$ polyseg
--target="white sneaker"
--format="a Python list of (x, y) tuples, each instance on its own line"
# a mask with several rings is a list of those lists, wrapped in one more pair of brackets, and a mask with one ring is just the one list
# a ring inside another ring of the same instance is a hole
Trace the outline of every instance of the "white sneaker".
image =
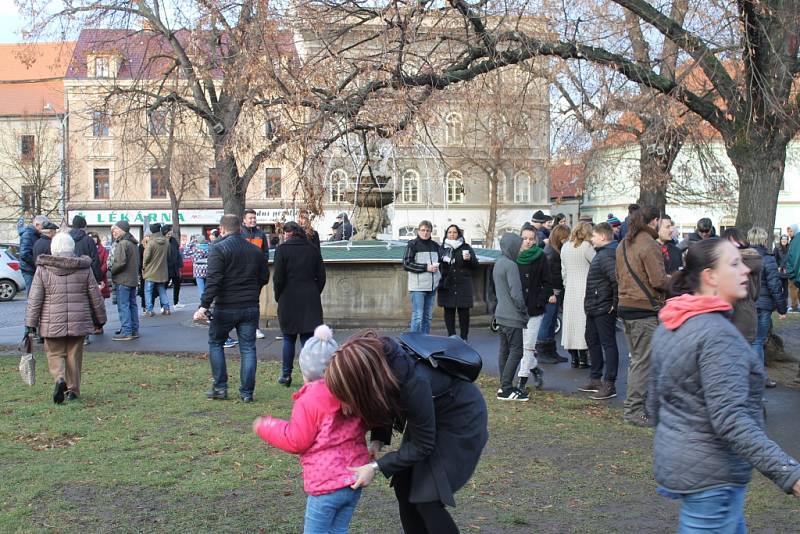
[(187, 306), (186, 305), (182, 303), (177, 303), (179, 304), (175, 304), (174, 307), (176, 309), (183, 309)]
[(265, 338), (265, 334), (259, 329), (257, 329), (256, 332), (255, 337), (256, 335), (256, 339), (261, 339)]

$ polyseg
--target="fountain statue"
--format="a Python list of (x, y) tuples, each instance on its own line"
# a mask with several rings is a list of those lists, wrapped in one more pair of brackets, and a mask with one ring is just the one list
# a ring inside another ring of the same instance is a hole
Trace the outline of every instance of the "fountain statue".
[[(390, 223), (386, 207), (394, 202), (394, 191), (384, 189), (372, 183), (362, 183), (357, 189), (347, 192), (347, 200), (356, 206), (351, 221), (356, 231), (354, 239), (358, 241), (367, 240), (376, 240), (378, 235), (382, 233)], [(377, 178), (378, 183), (386, 185), (389, 177), (381, 176)]]

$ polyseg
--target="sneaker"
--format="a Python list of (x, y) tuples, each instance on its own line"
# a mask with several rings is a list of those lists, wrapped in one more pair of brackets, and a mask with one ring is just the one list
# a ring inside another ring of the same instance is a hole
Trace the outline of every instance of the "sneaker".
[(256, 339), (263, 339), (265, 338), (265, 334), (259, 329), (257, 329), (255, 335)]
[(183, 309), (187, 306), (185, 304), (181, 303), (177, 303), (176, 305), (175, 303), (173, 307), (177, 310), (178, 309)]
[(128, 341), (136, 339), (133, 335), (129, 334), (120, 334), (113, 337), (112, 340), (117, 341)]
[(599, 389), (595, 394), (590, 396), (590, 399), (597, 400), (605, 400), (610, 399), (617, 396), (615, 385), (614, 381), (603, 381), (602, 385)]
[(598, 379), (591, 378), (585, 385), (579, 388), (579, 391), (586, 392), (597, 393), (602, 386), (602, 380)]
[(154, 312), (150, 311), (145, 311), (143, 315), (144, 315), (144, 317), (152, 318), (155, 315)]
[(217, 389), (213, 388), (206, 392), (206, 398), (214, 400), (227, 400), (227, 389)]
[(87, 346), (92, 343), (91, 342), (90, 336), (85, 336), (84, 338), (83, 345), (86, 346)]
[(244, 403), (250, 403), (254, 402), (254, 400), (252, 396), (240, 396), (241, 401)]
[(636, 416), (625, 416), (624, 419), (625, 422), (634, 426), (645, 428), (648, 428), (652, 426), (649, 418), (645, 415), (640, 415)]
[(67, 385), (64, 379), (62, 377), (56, 382), (53, 394), (53, 402), (56, 404), (62, 404), (65, 398), (65, 394), (67, 390)]
[(70, 401), (76, 400), (78, 397), (78, 395), (72, 391), (67, 391), (67, 392), (65, 396), (65, 400)]
[(239, 343), (236, 339), (228, 338), (225, 342), (223, 346), (225, 348), (231, 348), (235, 347)]
[(140, 336), (138, 331), (131, 333), (131, 337), (135, 338), (133, 339), (138, 339)]
[(520, 390), (517, 388), (510, 388), (506, 390), (502, 390), (498, 393), (496, 399), (504, 401), (512, 401), (527, 402), (529, 399), (529, 395), (524, 391)]
[(542, 389), (543, 385), (543, 372), (540, 367), (535, 367), (537, 368), (531, 369), (531, 375), (535, 389)]

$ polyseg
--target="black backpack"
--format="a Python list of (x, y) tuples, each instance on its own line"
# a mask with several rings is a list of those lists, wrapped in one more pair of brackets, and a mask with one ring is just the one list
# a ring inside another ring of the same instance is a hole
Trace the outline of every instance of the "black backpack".
[(476, 380), (482, 370), (482, 360), (480, 354), (473, 348), (460, 338), (430, 335), (417, 332), (406, 332), (399, 335), (398, 341), (408, 352), (421, 360), (427, 361), (432, 367), (440, 369), (455, 377), (471, 382)]

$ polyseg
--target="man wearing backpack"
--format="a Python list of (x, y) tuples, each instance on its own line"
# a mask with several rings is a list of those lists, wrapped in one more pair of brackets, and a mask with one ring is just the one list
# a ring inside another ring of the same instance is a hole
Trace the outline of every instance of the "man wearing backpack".
[(666, 273), (661, 249), (656, 240), (658, 236), (659, 212), (654, 206), (643, 206), (631, 215), (627, 234), (616, 250), (615, 266), (618, 285), (618, 316), (623, 319), (624, 329), (630, 352), (626, 399), (624, 405), (624, 420), (636, 426), (651, 426), (645, 408), (645, 403), (650, 372), (650, 346), (652, 335), (658, 324), (658, 311), (664, 303), (664, 293), (671, 279)]

